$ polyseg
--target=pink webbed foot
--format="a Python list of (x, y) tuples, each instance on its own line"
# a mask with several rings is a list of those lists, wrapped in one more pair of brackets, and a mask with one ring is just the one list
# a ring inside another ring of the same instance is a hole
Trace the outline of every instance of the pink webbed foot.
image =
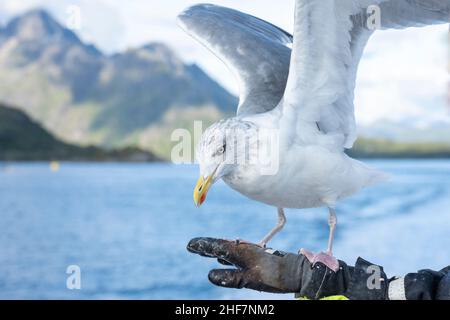
[(330, 253), (321, 252), (316, 254), (312, 252), (302, 248), (299, 252), (300, 254), (304, 255), (313, 266), (318, 262), (322, 263), (323, 264), (331, 270), (335, 272), (339, 271), (339, 263), (337, 259)]

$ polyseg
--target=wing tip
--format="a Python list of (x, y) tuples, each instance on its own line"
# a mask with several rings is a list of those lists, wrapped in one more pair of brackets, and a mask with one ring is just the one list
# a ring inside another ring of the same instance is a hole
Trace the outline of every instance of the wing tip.
[(200, 3), (202, 4), (197, 4), (190, 6), (189, 6), (179, 13), (177, 17), (179, 19), (183, 19), (192, 17), (194, 14), (200, 11), (211, 10), (209, 9), (213, 8), (218, 7), (212, 4), (206, 3)]
[(188, 28), (189, 23), (193, 20), (195, 14), (201, 12), (207, 11), (213, 8), (217, 7), (218, 6), (212, 4), (206, 3), (199, 3), (201, 4), (197, 4), (190, 6), (189, 6), (179, 13), (176, 18), (177, 23), (182, 29), (187, 30)]
[(186, 29), (186, 24), (188, 20), (191, 16), (191, 12), (190, 11), (191, 7), (188, 7), (178, 14), (176, 18), (177, 25), (183, 29)]

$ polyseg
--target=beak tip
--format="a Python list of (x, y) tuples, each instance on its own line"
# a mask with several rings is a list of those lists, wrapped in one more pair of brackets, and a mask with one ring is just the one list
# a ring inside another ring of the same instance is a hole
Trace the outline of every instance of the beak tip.
[(194, 190), (193, 197), (194, 203), (197, 208), (198, 208), (203, 204), (206, 199), (206, 195), (211, 184), (211, 177), (210, 175), (207, 179), (203, 179), (203, 177), (200, 177)]
[(194, 204), (196, 208), (198, 208), (202, 205), (204, 201), (203, 202), (200, 198), (200, 200), (194, 200)]

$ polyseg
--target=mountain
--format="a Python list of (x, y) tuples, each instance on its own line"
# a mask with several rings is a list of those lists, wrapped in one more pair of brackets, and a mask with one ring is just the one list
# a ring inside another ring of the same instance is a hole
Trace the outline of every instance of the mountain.
[(46, 129), (57, 137), (67, 142), (86, 145), (93, 144), (110, 147), (133, 145), (149, 150), (154, 150), (161, 155), (166, 155), (171, 144), (168, 138), (172, 130), (182, 125), (191, 124), (193, 120), (203, 120), (209, 123), (234, 112), (237, 100), (197, 66), (185, 64), (172, 50), (162, 43), (153, 43), (110, 56), (104, 54), (94, 46), (83, 43), (76, 34), (61, 25), (44, 10), (33, 10), (11, 20), (5, 27), (0, 29), (0, 101), (9, 105), (18, 106)]
[(106, 150), (96, 147), (81, 147), (65, 143), (58, 140), (31, 119), (21, 111), (6, 106), (0, 105), (0, 161), (25, 160), (61, 160), (84, 161), (155, 161), (159, 159), (152, 154), (135, 148), (129, 148), (117, 150)]

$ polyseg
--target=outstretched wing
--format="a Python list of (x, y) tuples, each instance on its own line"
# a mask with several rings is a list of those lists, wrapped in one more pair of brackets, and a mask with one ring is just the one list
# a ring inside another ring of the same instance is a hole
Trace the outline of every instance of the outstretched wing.
[[(369, 6), (378, 5), (381, 16), (381, 29), (402, 28), (449, 22), (450, 0), (296, 0), (294, 38), (289, 75), (282, 106), (285, 114), (293, 119), (289, 120), (296, 125), (296, 132), (318, 130), (337, 137), (341, 148), (351, 148), (356, 139), (356, 135), (353, 100), (357, 68), (364, 48), (373, 31), (369, 30), (367, 22), (371, 12)], [(300, 138), (304, 141), (311, 138), (312, 134), (304, 133)]]
[(240, 99), (237, 114), (240, 115), (266, 112), (276, 107), (283, 96), (288, 75), (291, 49), (287, 46), (292, 43), (292, 36), (274, 25), (255, 17), (232, 9), (208, 4), (202, 4), (190, 7), (180, 14), (178, 18), (181, 27), (210, 50), (224, 62), (237, 78), (239, 83)]

